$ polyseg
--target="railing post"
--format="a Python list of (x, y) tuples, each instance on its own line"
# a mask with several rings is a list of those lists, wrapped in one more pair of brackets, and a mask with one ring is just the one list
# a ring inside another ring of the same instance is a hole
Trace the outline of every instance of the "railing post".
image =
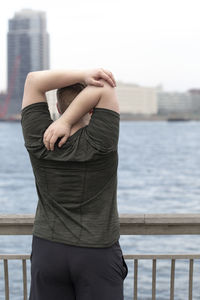
[(9, 284), (8, 269), (8, 260), (6, 259), (4, 259), (4, 271), (5, 287), (5, 300), (9, 300)]
[(156, 259), (153, 259), (152, 262), (152, 300), (155, 300), (156, 298)]
[(134, 300), (137, 300), (137, 286), (138, 272), (138, 259), (134, 259)]
[(193, 259), (190, 259), (189, 270), (189, 292), (188, 299), (191, 300), (192, 300), (192, 296), (193, 282)]
[(170, 300), (174, 300), (174, 287), (175, 271), (175, 259), (172, 259), (171, 262), (171, 273), (170, 288)]
[(27, 272), (26, 263), (26, 259), (22, 259), (22, 263), (23, 279), (23, 288), (24, 300), (27, 300)]

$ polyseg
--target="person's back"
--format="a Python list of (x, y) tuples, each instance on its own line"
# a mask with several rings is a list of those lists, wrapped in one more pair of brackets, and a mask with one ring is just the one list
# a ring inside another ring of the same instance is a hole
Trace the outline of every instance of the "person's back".
[[(50, 116), (47, 102), (38, 102), (25, 106), (22, 110), (22, 117), (21, 121), (25, 143), (27, 149), (29, 154), (35, 178), (35, 182), (38, 196), (38, 201), (33, 230), (33, 236), (53, 242), (82, 247), (93, 248), (97, 248), (112, 247), (119, 240), (120, 234), (120, 228), (117, 204), (117, 179), (118, 157), (118, 148), (120, 116), (118, 103), (115, 91), (109, 84), (102, 80), (101, 81), (105, 83), (103, 88), (87, 86), (77, 97), (79, 103), (86, 101), (90, 101), (91, 95), (96, 99), (96, 104), (93, 108), (93, 112), (89, 124), (76, 130), (61, 147), (58, 146), (60, 138), (56, 140), (53, 151), (49, 151), (45, 146), (42, 139), (45, 131), (53, 122)], [(124, 269), (122, 278), (127, 275), (127, 269)]]

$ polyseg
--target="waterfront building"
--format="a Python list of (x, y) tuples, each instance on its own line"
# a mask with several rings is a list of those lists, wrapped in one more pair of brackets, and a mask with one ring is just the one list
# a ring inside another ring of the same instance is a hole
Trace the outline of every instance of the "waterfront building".
[(149, 87), (141, 86), (134, 84), (119, 82), (117, 82), (116, 91), (118, 97), (120, 108), (120, 113), (139, 114), (143, 114), (148, 115), (157, 114), (158, 109), (157, 100), (157, 92), (156, 87)]
[(190, 113), (192, 112), (192, 104), (190, 94), (186, 92), (171, 92), (161, 91), (163, 92), (158, 92), (158, 114), (168, 114), (177, 113), (181, 114)]

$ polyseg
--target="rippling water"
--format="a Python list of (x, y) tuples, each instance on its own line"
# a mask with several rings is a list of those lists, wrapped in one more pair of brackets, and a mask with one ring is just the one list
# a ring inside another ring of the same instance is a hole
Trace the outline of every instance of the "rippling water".
[[(200, 123), (195, 121), (187, 122), (167, 122), (163, 121), (149, 122), (142, 122), (123, 121), (120, 125), (118, 181), (118, 208), (119, 214), (124, 213), (200, 213), (200, 133)], [(24, 144), (20, 123), (2, 123), (0, 125), (0, 155), (1, 159), (0, 170), (0, 213), (17, 214), (24, 214), (35, 213), (37, 198), (31, 166)], [(149, 253), (200, 253), (200, 239), (199, 235), (188, 236), (120, 236), (120, 243), (124, 254)], [(30, 254), (31, 248), (31, 236), (0, 236), (0, 253), (19, 253)], [(175, 300), (182, 300), (187, 299), (188, 289), (188, 260), (176, 261), (175, 286)], [(164, 260), (157, 263), (157, 300), (169, 300), (170, 270), (170, 264), (168, 260)], [(138, 300), (151, 300), (151, 261), (143, 260), (139, 262), (139, 280), (138, 284), (139, 292)], [(11, 300), (22, 300), (22, 270), (21, 262), (9, 260)], [(133, 299), (133, 264), (132, 260), (126, 260), (129, 272), (124, 284), (125, 300)], [(195, 260), (194, 265), (194, 287), (193, 300), (200, 300), (200, 260)], [(0, 262), (0, 300), (4, 299), (3, 292), (4, 288), (3, 273), (3, 263)], [(28, 290), (30, 283), (30, 265), (27, 261)]]

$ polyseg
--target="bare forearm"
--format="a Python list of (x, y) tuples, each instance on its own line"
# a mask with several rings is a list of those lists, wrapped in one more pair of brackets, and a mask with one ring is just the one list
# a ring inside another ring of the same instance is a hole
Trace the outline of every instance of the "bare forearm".
[[(48, 150), (54, 150), (54, 145), (58, 137), (63, 137), (59, 143), (60, 148), (66, 141), (70, 133), (71, 127), (74, 124), (82, 117), (103, 100), (103, 94), (106, 99), (105, 101), (110, 98), (110, 89), (116, 86), (115, 80), (111, 72), (107, 70), (101, 69), (96, 69), (94, 70), (90, 70), (82, 71), (78, 72), (78, 76), (74, 75), (75, 77), (75, 81), (67, 75), (67, 81), (69, 85), (73, 82), (84, 82), (87, 86), (79, 93), (59, 119), (53, 122), (46, 130), (43, 137), (43, 141), (45, 145)], [(55, 88), (55, 82), (52, 82), (51, 90)], [(58, 79), (59, 83), (59, 87), (63, 84)], [(66, 80), (63, 85), (66, 86)]]
[(87, 113), (93, 108), (96, 106), (100, 99), (102, 90), (102, 87), (88, 86), (82, 90), (71, 103), (65, 111), (60, 118), (62, 120), (66, 123), (72, 126), (74, 124), (82, 117)]
[(34, 85), (37, 89), (43, 93), (44, 93), (50, 90), (57, 89), (62, 87), (71, 85), (78, 82), (83, 82), (84, 80), (84, 71), (82, 70), (66, 70), (63, 69), (59, 70), (46, 70), (31, 72), (27, 75), (32, 78), (32, 81)]

